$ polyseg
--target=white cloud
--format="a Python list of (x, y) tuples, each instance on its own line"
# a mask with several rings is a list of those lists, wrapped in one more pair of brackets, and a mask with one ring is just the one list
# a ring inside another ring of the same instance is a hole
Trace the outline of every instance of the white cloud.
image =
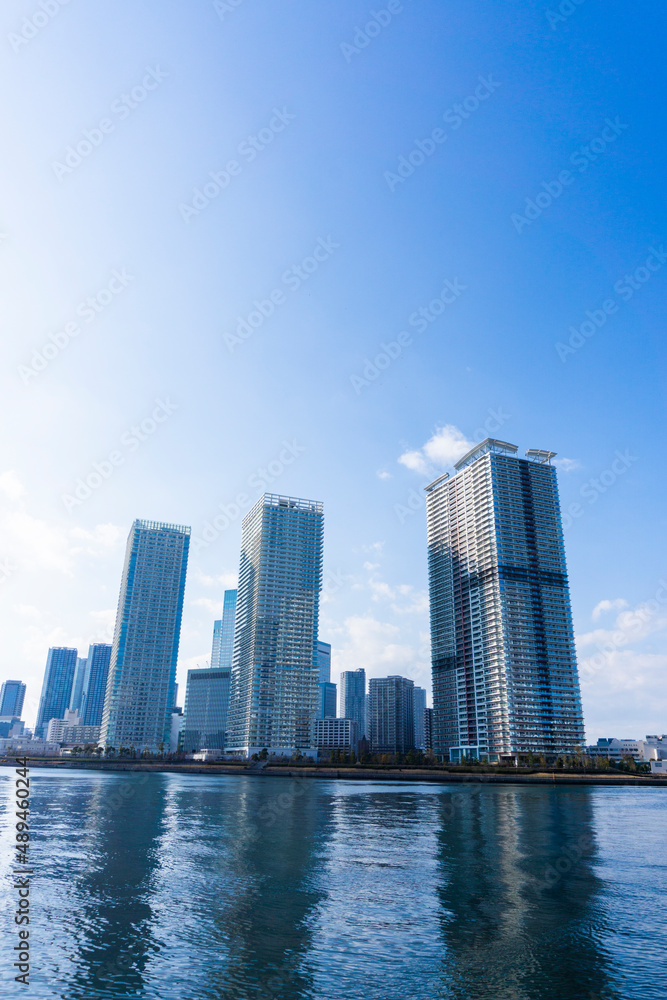
[(385, 668), (390, 672), (397, 672), (411, 666), (414, 660), (414, 653), (411, 645), (399, 642), (401, 631), (397, 625), (381, 621), (369, 615), (361, 616), (354, 615), (345, 619), (343, 626), (345, 638), (342, 644), (336, 646), (337, 662), (341, 669), (355, 669), (362, 665), (367, 671)]
[(662, 733), (665, 728), (664, 721), (667, 716), (667, 691), (664, 680), (667, 670), (667, 655), (637, 652), (629, 649), (615, 651), (606, 656), (601, 667), (596, 657), (583, 659), (580, 663), (582, 698), (588, 739), (594, 741), (601, 737), (642, 738), (648, 733)]
[(382, 480), (386, 480), (392, 478), (391, 474), (387, 471), (383, 470), (378, 470), (376, 474), (378, 478)]
[(618, 610), (619, 611), (628, 607), (628, 603), (623, 597), (611, 600), (602, 600), (596, 605), (592, 612), (592, 619), (595, 621), (599, 619), (602, 615), (610, 611)]
[(327, 628), (327, 635), (333, 643), (333, 653), (336, 670), (353, 670), (363, 666), (368, 679), (396, 674), (410, 678), (417, 684), (430, 688), (430, 663), (428, 659), (428, 650), (421, 641), (418, 645), (404, 641), (404, 632), (400, 626), (379, 619), (370, 614), (349, 616), (342, 625), (334, 624)]
[(667, 608), (654, 607), (650, 602), (644, 605), (639, 605), (634, 609), (623, 611), (616, 617), (615, 627), (608, 629), (598, 628), (577, 637), (577, 645), (581, 647), (596, 646), (607, 648), (612, 647), (616, 649), (626, 646), (633, 642), (642, 640), (652, 634), (660, 632), (667, 628)]
[(22, 617), (35, 618), (39, 618), (41, 613), (37, 607), (31, 605), (21, 604), (16, 604), (13, 608), (14, 612)]
[(225, 589), (236, 589), (237, 583), (237, 574), (232, 572), (226, 572), (216, 576), (208, 575), (199, 570), (195, 570), (196, 580), (204, 586), (211, 587), (218, 587), (222, 586)]
[(667, 608), (663, 602), (654, 599), (630, 609), (623, 598), (600, 601), (593, 611), (594, 620), (611, 611), (618, 611), (612, 628), (598, 628), (577, 637), (579, 671), (588, 740), (595, 740), (601, 736), (630, 736), (641, 739), (647, 732), (662, 731), (667, 710), (667, 691), (664, 684), (667, 655), (652, 650), (650, 640), (641, 649), (641, 643), (650, 637), (660, 636), (660, 646), (667, 627)]
[(423, 475), (429, 475), (434, 468), (441, 469), (452, 465), (474, 446), (475, 442), (469, 441), (461, 431), (454, 425), (448, 424), (441, 428), (437, 428), (435, 434), (418, 450), (407, 451), (400, 456), (398, 461), (406, 467)]
[(8, 470), (0, 474), (0, 492), (13, 501), (18, 501), (25, 495), (26, 491), (17, 474), (14, 470)]
[(421, 451), (407, 451), (399, 457), (398, 461), (409, 469), (420, 473), (425, 476), (429, 474), (429, 467)]
[(222, 617), (222, 601), (204, 597), (200, 597), (190, 601), (191, 605), (204, 607), (216, 620)]
[(553, 460), (553, 464), (558, 468), (565, 473), (576, 471), (582, 468), (582, 466), (578, 459), (562, 458), (557, 458)]
[(70, 529), (69, 534), (71, 538), (82, 544), (78, 546), (73, 546), (71, 550), (74, 555), (83, 552), (92, 555), (100, 555), (111, 549), (115, 548), (125, 537), (126, 533), (125, 529), (111, 523), (96, 525), (92, 531), (77, 527)]

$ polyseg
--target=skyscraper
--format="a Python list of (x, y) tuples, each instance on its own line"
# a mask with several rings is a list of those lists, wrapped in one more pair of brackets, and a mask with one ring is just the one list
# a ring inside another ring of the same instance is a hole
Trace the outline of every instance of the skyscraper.
[(72, 691), (70, 699), (69, 709), (81, 715), (84, 692), (84, 682), (86, 678), (86, 673), (87, 661), (85, 657), (77, 657), (76, 665), (72, 687)]
[(445, 474), (426, 487), (427, 506), (434, 715), (434, 752), (456, 761), (465, 755), (494, 761), (499, 754), (571, 752), (584, 736), (565, 557), (555, 469), (550, 464), (553, 452), (528, 450), (525, 458), (517, 457), (517, 446), (488, 438), (456, 463), (453, 478)]
[(433, 750), (433, 708), (426, 708), (424, 712), (424, 748), (427, 752)]
[(70, 703), (74, 676), (77, 660), (77, 649), (65, 647), (54, 647), (49, 649), (35, 727), (35, 737), (44, 737), (50, 720), (63, 718), (64, 714)]
[(404, 753), (414, 748), (414, 707), (413, 694), (414, 684), (412, 680), (395, 675), (384, 678), (372, 678), (369, 682), (369, 723), (371, 748), (374, 753)]
[(156, 751), (169, 745), (172, 707), (175, 693), (175, 679), (191, 528), (151, 521), (136, 520), (131, 528), (127, 545), (103, 713), (101, 736), (102, 744), (115, 747), (124, 746)]
[(183, 726), (183, 748), (186, 753), (203, 749), (224, 749), (227, 735), (231, 667), (237, 598), (237, 590), (226, 590), (224, 594), (222, 618), (214, 622), (210, 669), (196, 669), (188, 671)]
[(229, 669), (200, 668), (188, 670), (183, 723), (183, 752), (189, 753), (203, 749), (224, 749), (227, 726), (230, 685), (230, 673)]
[(319, 674), (319, 683), (329, 683), (331, 679), (331, 644), (318, 640), (317, 645), (317, 659)]
[(329, 682), (318, 682), (318, 699), (316, 719), (332, 718), (336, 718), (337, 696), (337, 689), (336, 684)]
[(425, 750), (424, 714), (426, 707), (426, 690), (416, 685), (413, 690), (414, 716), (414, 744), (417, 749)]
[(244, 519), (243, 526), (232, 674), (228, 749), (251, 754), (266, 747), (270, 752), (285, 753), (311, 746), (312, 726), (317, 710), (318, 661), (317, 656), (319, 597), (322, 581), (323, 508), (320, 502), (265, 493)]
[(112, 645), (103, 643), (97, 643), (89, 646), (82, 704), (82, 718), (84, 726), (101, 726)]
[(25, 683), (15, 680), (6, 680), (2, 685), (0, 692), (0, 716), (20, 718), (22, 712), (26, 688)]
[(340, 675), (340, 717), (354, 720), (357, 724), (357, 731), (360, 738), (369, 735), (366, 722), (366, 678), (364, 669), (360, 668), (353, 671), (343, 671)]
[(236, 611), (238, 592), (235, 588), (224, 591), (223, 612), (221, 621), (219, 649), (219, 657), (216, 663), (212, 657), (211, 667), (217, 667), (231, 671), (233, 652)]

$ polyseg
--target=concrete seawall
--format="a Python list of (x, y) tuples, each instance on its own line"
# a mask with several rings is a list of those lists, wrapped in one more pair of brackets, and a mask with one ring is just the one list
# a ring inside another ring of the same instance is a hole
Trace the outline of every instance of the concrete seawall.
[[(322, 766), (301, 767), (297, 766), (170, 763), (162, 762), (72, 760), (29, 758), (29, 766), (63, 770), (128, 771), (168, 773), (271, 777), (434, 783), (439, 784), (474, 783), (547, 784), (553, 785), (644, 786), (667, 788), (667, 779), (661, 776), (612, 773), (543, 772), (523, 773), (502, 772), (498, 773), (481, 772), (475, 769), (468, 772), (396, 767), (378, 768), (359, 766), (344, 767)], [(0, 761), (3, 766), (15, 767), (14, 759)]]

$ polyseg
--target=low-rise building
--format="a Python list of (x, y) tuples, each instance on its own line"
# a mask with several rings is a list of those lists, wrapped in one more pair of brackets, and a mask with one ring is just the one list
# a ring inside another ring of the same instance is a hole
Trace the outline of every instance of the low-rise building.
[(48, 724), (46, 737), (47, 741), (74, 746), (78, 745), (95, 744), (100, 740), (100, 726), (84, 725), (81, 718), (75, 710), (67, 710), (63, 719), (51, 719)]
[(645, 762), (667, 760), (667, 735), (647, 735), (645, 740), (633, 739), (605, 738), (598, 739), (597, 744), (586, 748), (586, 753), (591, 756), (598, 756), (607, 758), (614, 761), (620, 761), (625, 757), (630, 757), (637, 762)]
[(357, 720), (338, 718), (325, 718), (316, 720), (314, 724), (314, 742), (319, 752), (327, 753), (333, 750), (354, 751), (356, 754), (359, 738)]
[(204, 748), (188, 756), (195, 761), (205, 762), (222, 760), (225, 756), (224, 750), (220, 748)]
[(0, 738), (0, 755), (4, 756), (19, 757), (26, 756), (30, 757), (41, 756), (51, 756), (55, 757), (60, 756), (60, 747), (59, 743), (49, 741), (40, 739), (10, 738)]

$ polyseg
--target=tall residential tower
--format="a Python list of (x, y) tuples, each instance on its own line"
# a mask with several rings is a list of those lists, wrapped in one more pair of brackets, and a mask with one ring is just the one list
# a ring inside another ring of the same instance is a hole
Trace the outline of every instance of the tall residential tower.
[(14, 717), (20, 718), (22, 713), (26, 688), (25, 683), (17, 680), (6, 680), (2, 685), (0, 692), (0, 716)]
[(488, 438), (456, 463), (453, 477), (445, 474), (426, 487), (427, 507), (435, 753), (456, 761), (466, 756), (497, 761), (500, 754), (570, 752), (584, 740), (584, 733), (555, 467), (551, 466), (552, 451), (528, 450), (525, 458), (517, 457), (517, 446)]
[(370, 678), (369, 683), (368, 715), (367, 722), (372, 752), (377, 753), (402, 754), (414, 748), (414, 681), (393, 674), (386, 678)]
[(64, 714), (70, 703), (75, 671), (77, 663), (77, 649), (68, 647), (54, 647), (49, 649), (35, 727), (35, 737), (45, 737), (50, 720), (63, 718)]
[(190, 535), (190, 528), (153, 521), (136, 520), (131, 529), (127, 545), (102, 721), (101, 744), (117, 747), (123, 746), (156, 751), (170, 744), (171, 712), (175, 697), (175, 681)]
[(359, 668), (353, 671), (343, 671), (340, 675), (340, 717), (356, 721), (359, 738), (369, 735), (366, 718), (366, 677), (364, 668)]
[(322, 584), (323, 507), (320, 502), (266, 493), (244, 519), (243, 526), (232, 674), (228, 750), (249, 754), (265, 749), (281, 754), (312, 746), (312, 726), (317, 713), (319, 596)]

